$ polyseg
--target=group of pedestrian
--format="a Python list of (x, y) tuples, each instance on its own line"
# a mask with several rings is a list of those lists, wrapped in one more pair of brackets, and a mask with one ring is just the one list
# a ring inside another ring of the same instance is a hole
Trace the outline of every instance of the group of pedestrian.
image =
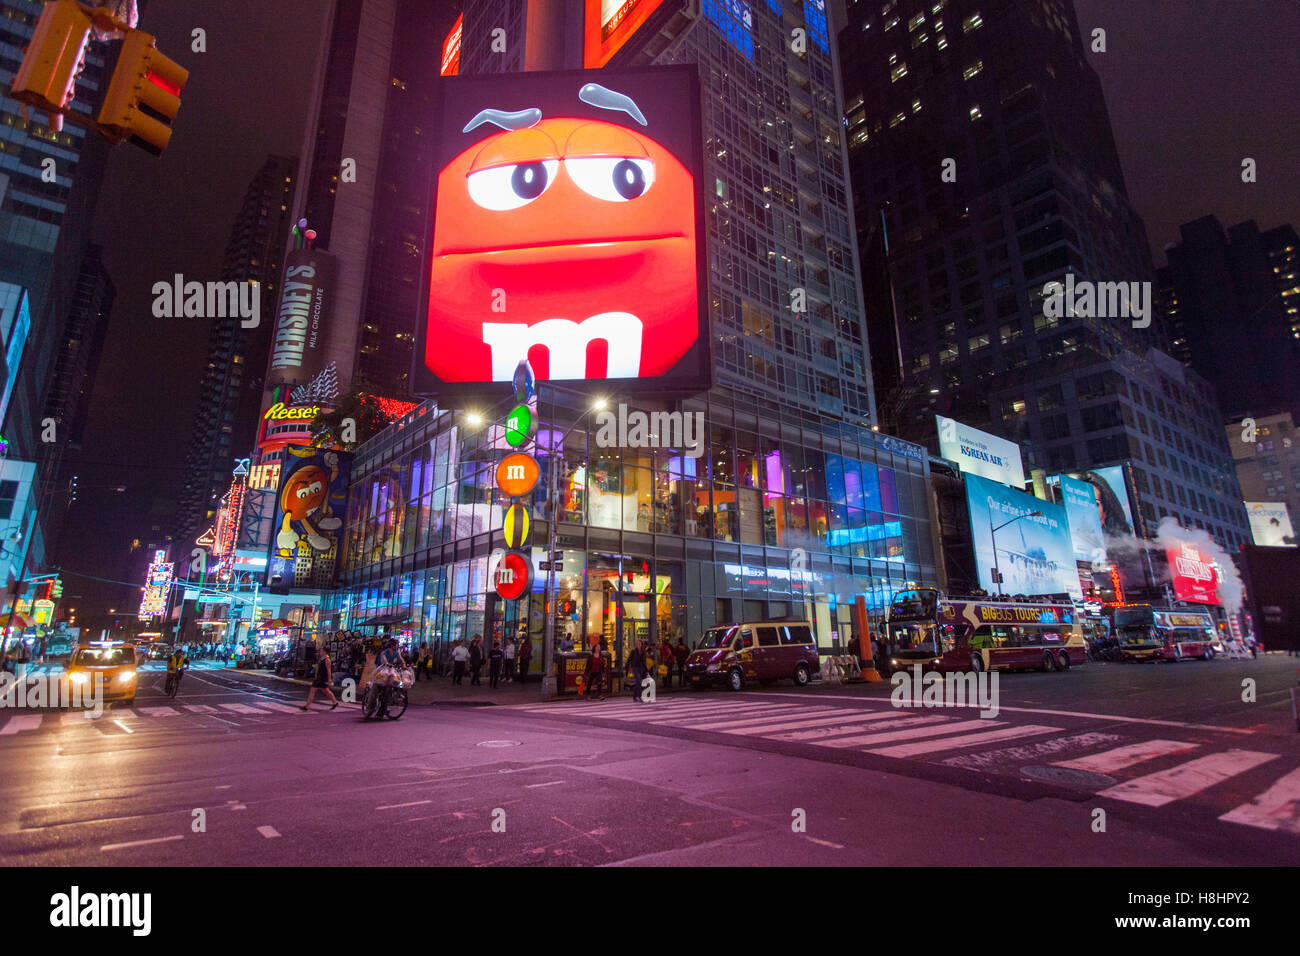
[(462, 638), (454, 643), (451, 654), (453, 686), (462, 686), (465, 675), (468, 670), (471, 680), (471, 686), (481, 686), (481, 673), (484, 663), (488, 665), (490, 687), (497, 688), (503, 683), (525, 682), (530, 665), (532, 653), (531, 642), (525, 639), (516, 644), (512, 637), (507, 636), (503, 644), (500, 638), (494, 638), (490, 648), (485, 648), (482, 635), (474, 634), (467, 645)]
[(236, 652), (233, 644), (218, 642), (189, 642), (179, 645), (189, 660), (220, 660), (224, 666)]

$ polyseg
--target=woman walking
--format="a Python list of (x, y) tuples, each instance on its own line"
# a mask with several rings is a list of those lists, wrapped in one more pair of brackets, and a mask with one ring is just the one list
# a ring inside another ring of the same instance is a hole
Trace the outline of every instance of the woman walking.
[(318, 690), (322, 690), (332, 702), (331, 710), (339, 707), (339, 702), (331, 690), (332, 678), (332, 662), (328, 653), (322, 653), (317, 661), (314, 680), (309, 690), (307, 700), (301, 709), (308, 711)]

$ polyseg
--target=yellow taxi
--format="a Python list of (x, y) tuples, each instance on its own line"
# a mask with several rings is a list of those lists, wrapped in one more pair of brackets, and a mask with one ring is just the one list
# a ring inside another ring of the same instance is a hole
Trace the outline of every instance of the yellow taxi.
[(102, 698), (104, 702), (122, 700), (129, 704), (133, 702), (136, 694), (139, 661), (137, 648), (132, 644), (116, 642), (92, 642), (78, 647), (73, 653), (66, 668), (66, 677), (74, 689), (85, 695), (94, 694), (94, 683), (100, 683)]

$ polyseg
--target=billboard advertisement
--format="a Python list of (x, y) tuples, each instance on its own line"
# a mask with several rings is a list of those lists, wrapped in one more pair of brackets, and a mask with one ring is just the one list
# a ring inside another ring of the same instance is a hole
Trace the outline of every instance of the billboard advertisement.
[(664, 0), (585, 0), (584, 19), (584, 67), (590, 69), (603, 67), (662, 4)]
[(1095, 487), (1088, 482), (1066, 475), (1048, 477), (1048, 484), (1059, 486), (1061, 502), (1065, 508), (1076, 561), (1092, 563), (1102, 562), (1106, 560), (1101, 514)]
[(266, 588), (283, 592), (293, 586), (326, 587), (334, 583), (350, 472), (351, 454), (307, 446), (290, 445), (285, 448), (264, 581)]
[(1214, 604), (1219, 603), (1217, 570), (1212, 557), (1188, 542), (1177, 542), (1175, 546), (1166, 549), (1174, 595), (1177, 600)]
[(414, 393), (423, 395), (480, 394), (492, 383), (508, 383), (520, 361), (528, 358), (537, 379), (584, 381), (621, 391), (694, 392), (711, 384), (704, 247), (700, 105), (696, 67), (671, 65), (597, 74), (582, 71), (458, 76), (437, 83), (433, 143), (432, 218), (412, 377)]
[(1105, 537), (1134, 535), (1134, 520), (1128, 492), (1124, 466), (1111, 466), (1083, 472), (1076, 472), (1063, 476), (1052, 476), (1048, 482), (1054, 482), (1064, 476), (1090, 485), (1095, 496), (1098, 517)]
[[(1075, 559), (1065, 507), (1047, 502), (977, 475), (967, 474), (964, 479), (980, 587), (992, 594), (1013, 595), (1069, 594), (1073, 599), (1082, 600), (1083, 594)], [(994, 581), (994, 568), (1001, 574), (1001, 585)]]
[(941, 456), (958, 463), (963, 473), (977, 475), (1023, 490), (1025, 479), (1019, 445), (937, 414), (936, 423)]
[(441, 53), (440, 76), (453, 76), (458, 75), (464, 16), (463, 11), (458, 17), (453, 27), (443, 42)]
[(1296, 547), (1297, 543), (1289, 515), (1288, 507), (1285, 502), (1256, 502), (1246, 501), (1245, 503), (1254, 543), (1259, 546), (1279, 546)]
[(331, 360), (342, 360), (349, 368), (352, 356), (331, 354), (332, 341), (330, 319), (336, 269), (336, 260), (327, 253), (314, 249), (296, 249), (287, 253), (283, 283), (270, 350), (267, 385), (285, 384), (296, 385), (306, 383), (326, 368)]

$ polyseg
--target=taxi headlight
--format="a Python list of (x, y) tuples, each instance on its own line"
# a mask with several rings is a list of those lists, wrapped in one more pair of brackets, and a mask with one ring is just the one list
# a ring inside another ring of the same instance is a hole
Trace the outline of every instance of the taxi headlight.
[(68, 675), (71, 682), (77, 684), (83, 684), (87, 682), (89, 675), (85, 672), (72, 672)]
[(123, 683), (131, 681), (136, 678), (136, 672), (133, 670), (127, 670), (119, 673), (118, 677), (118, 681)]
[(719, 671), (719, 665), (716, 663), (711, 663), (706, 666), (706, 671), (712, 673)]

